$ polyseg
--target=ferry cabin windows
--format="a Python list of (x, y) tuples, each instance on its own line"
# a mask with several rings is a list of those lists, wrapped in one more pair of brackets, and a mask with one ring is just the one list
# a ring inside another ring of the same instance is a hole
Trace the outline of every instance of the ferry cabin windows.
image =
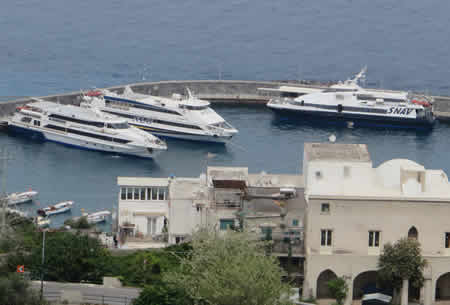
[(321, 231), (321, 246), (332, 246), (332, 233), (333, 231), (328, 229), (324, 229), (322, 230)]
[(33, 121), (35, 122), (33, 122), (35, 126), (40, 126), (40, 121), (36, 120)]
[(93, 126), (100, 128), (103, 128), (104, 126), (104, 122), (89, 121), (85, 120), (78, 119), (71, 117), (63, 115), (53, 114), (51, 114), (47, 117), (49, 117), (49, 120), (55, 119), (60, 120), (72, 122), (84, 125), (88, 125)]
[(120, 199), (123, 200), (141, 200), (139, 201), (145, 200), (160, 201), (167, 200), (167, 194), (168, 190), (167, 187), (121, 187), (120, 192)]
[(116, 129), (125, 129), (129, 128), (128, 123), (124, 122), (122, 123), (107, 123), (107, 128)]
[(21, 122), (26, 123), (30, 123), (32, 119), (33, 118), (27, 117), (22, 117), (21, 120)]
[(450, 248), (450, 232), (446, 232), (445, 235), (445, 248), (448, 249)]
[(380, 239), (380, 231), (369, 231), (369, 235), (368, 244), (369, 247), (379, 247)]

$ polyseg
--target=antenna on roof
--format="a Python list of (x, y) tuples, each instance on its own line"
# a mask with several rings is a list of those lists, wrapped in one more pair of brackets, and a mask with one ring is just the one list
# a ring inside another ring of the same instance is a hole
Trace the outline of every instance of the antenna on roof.
[(194, 98), (194, 97), (191, 91), (187, 86), (186, 89), (187, 90), (189, 99)]
[(367, 71), (367, 65), (363, 67), (359, 73), (355, 75), (352, 79), (348, 79), (346, 82), (346, 83), (350, 83), (359, 84), (357, 83), (361, 80), (365, 80), (365, 75)]

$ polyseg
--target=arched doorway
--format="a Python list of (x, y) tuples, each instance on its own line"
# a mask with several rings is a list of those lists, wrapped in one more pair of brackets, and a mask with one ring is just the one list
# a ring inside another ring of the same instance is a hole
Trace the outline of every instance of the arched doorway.
[(440, 276), (436, 282), (436, 301), (439, 300), (450, 300), (450, 272), (449, 272)]
[(373, 293), (375, 293), (379, 291), (379, 289), (377, 285), (377, 271), (367, 271), (361, 273), (357, 276), (355, 278), (353, 281), (353, 299), (361, 299), (364, 294)]
[(418, 231), (415, 226), (413, 226), (409, 229), (408, 234), (408, 238), (409, 238), (413, 239), (418, 240)]
[(330, 291), (327, 284), (329, 281), (337, 278), (337, 276), (334, 272), (329, 269), (325, 270), (326, 271), (321, 272), (317, 280), (317, 298), (332, 298)]

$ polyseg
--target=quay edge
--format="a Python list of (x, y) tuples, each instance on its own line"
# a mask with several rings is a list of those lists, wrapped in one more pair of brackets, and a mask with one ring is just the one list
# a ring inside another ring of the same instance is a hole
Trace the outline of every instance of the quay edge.
[[(136, 92), (161, 96), (169, 96), (174, 93), (185, 94), (187, 87), (197, 96), (208, 100), (216, 104), (245, 105), (264, 105), (270, 98), (279, 96), (279, 93), (275, 92), (258, 90), (258, 88), (277, 88), (280, 86), (295, 86), (301, 88), (325, 88), (329, 86), (329, 83), (324, 83), (305, 81), (256, 81), (234, 80), (174, 80), (170, 81), (161, 81), (129, 84), (110, 87), (106, 89), (121, 93), (127, 85), (129, 86)], [(434, 108), (437, 119), (443, 122), (450, 122), (450, 97), (442, 96), (433, 96), (435, 101)], [(8, 116), (12, 114), (17, 106), (23, 105), (32, 101), (32, 97), (26, 97), (18, 99), (0, 102), (0, 121), (5, 121)], [(80, 91), (39, 97), (46, 100), (67, 104), (79, 105), (80, 101)]]

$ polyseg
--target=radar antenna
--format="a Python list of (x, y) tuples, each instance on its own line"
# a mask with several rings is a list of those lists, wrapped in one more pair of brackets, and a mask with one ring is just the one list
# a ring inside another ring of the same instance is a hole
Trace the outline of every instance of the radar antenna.
[(357, 83), (361, 80), (365, 80), (366, 75), (365, 75), (367, 70), (367, 66), (364, 66), (361, 71), (352, 78), (347, 80), (346, 83), (348, 83), (359, 84)]
[(186, 89), (188, 94), (188, 98), (190, 99), (193, 99), (194, 97), (191, 91), (187, 86)]

